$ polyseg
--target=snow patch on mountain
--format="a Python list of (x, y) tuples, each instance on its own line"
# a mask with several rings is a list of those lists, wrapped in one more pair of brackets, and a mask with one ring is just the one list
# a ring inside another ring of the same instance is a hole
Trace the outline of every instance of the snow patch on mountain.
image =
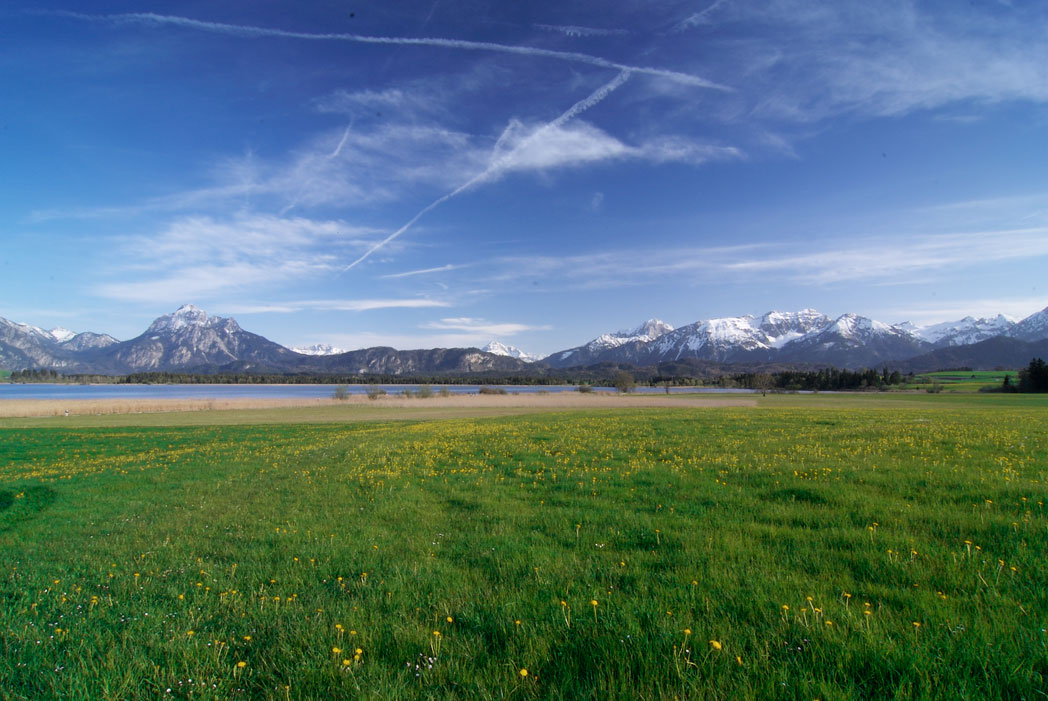
[(541, 359), (539, 356), (535, 356), (510, 345), (504, 344), (498, 341), (491, 341), (480, 350), (496, 355), (509, 357), (521, 360), (525, 362), (535, 362)]
[(56, 342), (63, 343), (72, 339), (78, 334), (62, 327), (55, 327), (48, 332), (51, 337), (55, 339)]
[(235, 325), (235, 320), (218, 317), (210, 317), (206, 312), (191, 304), (181, 306), (176, 312), (156, 318), (145, 333), (159, 334), (172, 333), (191, 327), (201, 327), (205, 328), (225, 325), (231, 322)]
[(645, 343), (650, 342), (674, 330), (672, 326), (658, 319), (652, 318), (635, 328), (628, 330), (623, 330), (610, 334), (603, 334), (586, 344), (585, 348), (592, 352), (597, 352), (618, 347), (631, 342), (640, 342)]
[(324, 356), (339, 355), (348, 352), (348, 350), (326, 344), (313, 344), (313, 345), (302, 347), (294, 347), (290, 348), (293, 352), (304, 355), (315, 356)]
[(659, 356), (664, 359), (680, 359), (686, 357), (699, 357), (712, 360), (728, 360), (739, 354), (770, 353), (823, 328), (832, 320), (813, 309), (806, 309), (798, 312), (786, 312), (770, 311), (758, 319), (751, 315), (704, 320), (678, 329), (659, 338), (653, 345)]
[(1048, 306), (1046, 308), (1029, 316), (1018, 323), (1010, 330), (1009, 335), (1022, 340), (1033, 341), (1048, 339)]
[(897, 324), (896, 328), (903, 329), (918, 338), (941, 347), (973, 344), (991, 338), (1007, 334), (1015, 325), (1015, 321), (1002, 314), (992, 318), (976, 318), (967, 316), (960, 320), (928, 325), (916, 325), (909, 322)]

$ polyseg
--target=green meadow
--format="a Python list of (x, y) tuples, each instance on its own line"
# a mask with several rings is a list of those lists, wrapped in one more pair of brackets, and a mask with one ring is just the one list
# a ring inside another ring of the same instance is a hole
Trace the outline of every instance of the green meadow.
[(936, 384), (941, 386), (942, 390), (951, 392), (982, 391), (1000, 388), (1007, 376), (1012, 383), (1018, 383), (1019, 373), (1013, 370), (999, 370), (997, 371), (942, 371), (918, 375), (917, 379), (919, 387), (930, 387)]
[(264, 698), (845, 699), (894, 698), (1044, 698), (1048, 683), (1048, 406), (1041, 397), (974, 395), (845, 398), (821, 396), (769, 397), (754, 408), (598, 410), (509, 416), (401, 420), (290, 409), (281, 423), (265, 413), (212, 412), (205, 414), (0, 422), (0, 699)]

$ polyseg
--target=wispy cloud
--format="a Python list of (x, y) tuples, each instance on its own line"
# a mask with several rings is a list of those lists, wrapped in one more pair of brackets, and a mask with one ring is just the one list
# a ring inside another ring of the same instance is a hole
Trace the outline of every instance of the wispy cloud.
[(386, 346), (402, 350), (417, 349), (481, 347), (494, 339), (490, 336), (474, 332), (465, 333), (459, 332), (421, 332), (417, 333), (364, 331), (349, 333), (338, 333), (325, 336), (321, 341), (345, 349), (356, 349)]
[(1048, 101), (1048, 38), (1043, 29), (1043, 19), (1022, 11), (969, 3), (946, 15), (934, 14), (922, 5), (908, 2), (866, 3), (841, 2), (828, 4), (811, 0), (778, 0), (765, 4), (732, 3), (720, 9), (728, 19), (749, 23), (763, 41), (750, 41), (728, 48), (738, 65), (738, 82), (754, 104), (752, 116), (808, 123), (844, 114), (876, 117), (897, 115), (967, 102), (992, 103), (1010, 100)]
[(1048, 227), (1004, 229), (947, 234), (871, 235), (862, 237), (717, 247), (678, 247), (659, 250), (624, 248), (567, 256), (514, 256), (495, 259), (475, 267), (486, 275), (483, 281), (504, 285), (529, 283), (536, 279), (546, 280), (555, 289), (603, 289), (664, 284), (706, 284), (758, 280), (769, 285), (784, 282), (809, 286), (836, 285), (854, 282), (878, 284), (917, 283), (932, 274), (960, 274), (983, 265), (1012, 261), (1025, 261), (1048, 257)]
[(892, 323), (900, 323), (905, 320), (917, 324), (931, 324), (958, 320), (966, 316), (973, 316), (977, 318), (992, 318), (1001, 313), (1014, 320), (1020, 320), (1043, 309), (1048, 303), (1048, 296), (1035, 296), (1033, 297), (995, 297), (963, 298), (925, 303), (918, 302), (901, 306), (882, 307), (868, 312)]
[(536, 27), (543, 30), (562, 34), (571, 37), (615, 36), (627, 36), (631, 33), (628, 30), (619, 28), (598, 28), (574, 25), (565, 25), (535, 24)]
[(445, 301), (420, 298), (409, 298), (405, 299), (341, 299), (309, 300), (241, 305), (225, 305), (226, 312), (242, 314), (277, 313), (296, 313), (304, 311), (347, 311), (356, 312), (393, 309), (416, 309), (450, 307), (450, 303)]
[(457, 331), (491, 337), (499, 337), (510, 336), (528, 331), (545, 330), (551, 329), (550, 325), (530, 325), (517, 323), (493, 322), (483, 319), (467, 317), (457, 317), (453, 318), (446, 318), (423, 324), (420, 328), (447, 331)]
[[(792, 252), (746, 260), (722, 262), (722, 270), (746, 274), (779, 273), (797, 281), (820, 284), (895, 279), (913, 280), (921, 272), (964, 268), (991, 263), (1048, 256), (1048, 226), (1035, 228), (918, 236), (902, 239), (866, 238), (861, 246), (811, 249), (799, 254)], [(884, 250), (892, 250), (892, 256), (883, 255)]]
[(200, 298), (231, 290), (241, 290), (278, 285), (289, 281), (308, 279), (337, 270), (340, 259), (373, 245), (376, 231), (351, 226), (340, 221), (291, 218), (257, 214), (241, 214), (225, 220), (204, 216), (178, 218), (156, 233), (121, 237), (111, 249), (122, 253), (121, 257), (110, 261), (109, 275), (121, 277), (120, 281), (99, 283), (94, 291), (103, 297), (124, 300), (179, 302), (188, 298)]

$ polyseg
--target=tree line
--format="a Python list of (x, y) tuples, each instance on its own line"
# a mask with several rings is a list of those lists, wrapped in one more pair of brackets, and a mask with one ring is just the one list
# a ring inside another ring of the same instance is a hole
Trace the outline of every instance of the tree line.
[(1010, 376), (1005, 376), (1001, 389), (1006, 392), (1033, 393), (1048, 393), (1048, 366), (1042, 358), (1033, 358), (1027, 368), (1020, 370), (1017, 382), (1012, 382)]

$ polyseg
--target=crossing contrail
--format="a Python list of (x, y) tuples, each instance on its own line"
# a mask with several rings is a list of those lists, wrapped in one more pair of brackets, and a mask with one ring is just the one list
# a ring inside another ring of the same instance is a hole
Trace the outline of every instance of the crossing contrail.
[(614, 79), (603, 85), (591, 94), (573, 105), (558, 117), (538, 128), (507, 153), (498, 157), (484, 170), (459, 187), (435, 200), (417, 213), (406, 223), (344, 268), (343, 272), (350, 270), (407, 231), (423, 216), (437, 207), (478, 184), (498, 177), (508, 169), (511, 163), (513, 154), (528, 145), (533, 143), (544, 134), (558, 127), (596, 105), (624, 83), (630, 76), (629, 70), (623, 70)]
[(128, 13), (97, 15), (69, 12), (56, 12), (61, 15), (96, 21), (103, 20), (126, 23), (173, 25), (203, 31), (243, 37), (276, 37), (318, 41), (343, 41), (352, 43), (409, 46), (425, 46), (464, 50), (497, 52), (553, 59), (660, 77), (691, 86), (731, 92), (731, 88), (692, 74), (662, 68), (627, 65), (589, 54), (509, 44), (430, 37), (388, 37), (341, 33), (321, 33), (299, 32), (280, 29), (206, 21), (177, 16), (148, 13)]

